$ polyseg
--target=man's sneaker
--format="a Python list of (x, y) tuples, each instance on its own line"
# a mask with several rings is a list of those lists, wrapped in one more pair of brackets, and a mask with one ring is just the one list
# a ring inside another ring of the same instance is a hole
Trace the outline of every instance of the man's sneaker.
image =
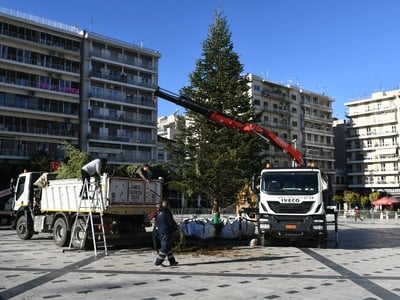
[(178, 263), (176, 260), (175, 262), (171, 262), (170, 265), (170, 266), (174, 266), (178, 265)]

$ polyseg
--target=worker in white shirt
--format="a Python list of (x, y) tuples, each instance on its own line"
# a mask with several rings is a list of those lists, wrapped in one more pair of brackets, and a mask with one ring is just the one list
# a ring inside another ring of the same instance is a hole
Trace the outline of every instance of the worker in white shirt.
[(87, 198), (86, 191), (84, 190), (85, 182), (85, 181), (90, 182), (90, 177), (94, 176), (100, 178), (102, 171), (102, 169), (107, 162), (107, 159), (103, 158), (99, 159), (95, 159), (91, 161), (82, 167), (81, 172), (82, 179), (83, 183), (79, 197)]

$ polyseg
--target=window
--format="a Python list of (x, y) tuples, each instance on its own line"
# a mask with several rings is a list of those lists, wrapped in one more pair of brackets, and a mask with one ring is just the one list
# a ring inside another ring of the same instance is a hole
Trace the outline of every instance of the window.
[(16, 107), (21, 108), (27, 108), (28, 106), (28, 100), (26, 96), (16, 95), (15, 97), (16, 103)]
[(27, 177), (23, 176), (18, 179), (18, 186), (17, 184), (15, 195), (16, 193), (16, 199), (17, 201), (22, 194), (23, 194), (25, 183), (25, 178)]

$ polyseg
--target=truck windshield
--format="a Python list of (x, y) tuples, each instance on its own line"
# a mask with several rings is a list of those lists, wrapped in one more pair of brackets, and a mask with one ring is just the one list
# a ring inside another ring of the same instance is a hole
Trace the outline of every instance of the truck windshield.
[(17, 201), (19, 198), (23, 193), (24, 192), (25, 180), (26, 177), (24, 176), (20, 176), (22, 177), (19, 177), (15, 192), (16, 197), (15, 198)]
[(299, 195), (312, 195), (318, 192), (318, 172), (267, 172), (262, 175), (261, 190), (269, 194), (280, 195), (290, 195), (294, 194)]

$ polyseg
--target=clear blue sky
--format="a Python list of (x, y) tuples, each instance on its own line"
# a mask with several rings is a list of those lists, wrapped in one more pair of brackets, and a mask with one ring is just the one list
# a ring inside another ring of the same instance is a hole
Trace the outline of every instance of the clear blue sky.
[[(196, 60), (201, 58), (202, 43), (207, 37), (218, 6), (227, 18), (230, 28), (235, 51), (239, 54), (246, 73), (252, 73), (283, 84), (297, 84), (304, 89), (326, 94), (335, 99), (333, 116), (344, 119), (346, 109), (345, 102), (369, 96), (376, 91), (398, 89), (400, 84), (400, 26), (399, 21), (400, 1), (396, 0), (250, 0), (158, 0), (148, 1), (116, 0), (112, 1), (86, 0), (51, 1), (43, 0), (0, 0), (0, 6), (71, 25), (77, 24), (81, 28), (124, 41), (143, 45), (148, 48), (158, 50), (161, 54), (159, 69), (159, 86), (176, 93), (189, 83), (189, 74), (194, 71)], [(164, 101), (159, 101), (159, 116), (172, 114), (178, 108), (182, 113), (184, 109)]]

